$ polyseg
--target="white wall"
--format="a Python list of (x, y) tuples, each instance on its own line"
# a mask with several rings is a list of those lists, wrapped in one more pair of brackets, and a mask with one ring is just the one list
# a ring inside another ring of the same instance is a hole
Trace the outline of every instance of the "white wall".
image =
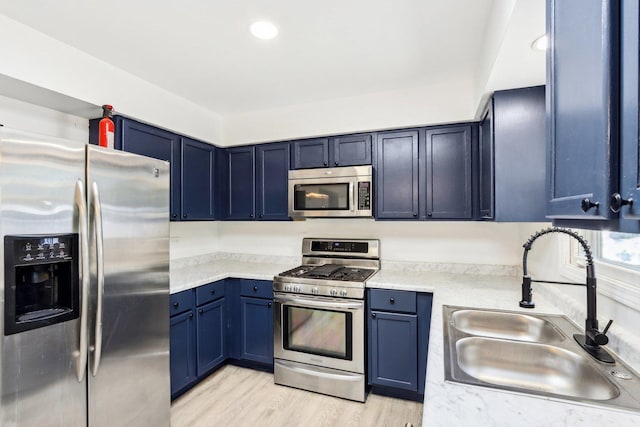
[(88, 139), (88, 120), (84, 118), (64, 113), (54, 110), (38, 106), (11, 98), (0, 96), (0, 124), (9, 127), (48, 135), (56, 137), (72, 139), (86, 142)]
[[(212, 143), (222, 143), (222, 122), (219, 115), (95, 58), (0, 14), (0, 76), (4, 77), (3, 83), (13, 79), (36, 88), (42, 88), (42, 105), (53, 107), (54, 100), (51, 95), (57, 93), (62, 101), (70, 99), (78, 100), (80, 105), (86, 104), (98, 107), (103, 104), (112, 104), (117, 112), (167, 129)], [(82, 112), (98, 118), (101, 109), (97, 108), (92, 112)], [(5, 91), (1, 95), (8, 95)]]
[(224, 145), (237, 145), (326, 135), (454, 122), (473, 120), (474, 111), (472, 82), (468, 79), (450, 76), (445, 85), (441, 82), (432, 85), (337, 99), (327, 101), (267, 110), (224, 116)]
[(215, 221), (210, 222), (170, 222), (170, 259), (176, 259), (197, 256), (217, 252), (225, 249), (220, 246), (219, 231), (219, 227), (222, 222)]
[[(361, 219), (314, 219), (305, 221), (283, 222), (200, 222), (172, 224), (172, 258), (198, 254), (198, 250), (221, 251), (235, 253), (286, 256), (300, 256), (302, 237), (350, 238), (377, 238), (381, 240), (381, 259), (389, 261), (408, 261), (500, 265), (518, 265), (521, 259), (521, 224), (506, 224), (475, 222), (421, 222), (403, 221), (392, 222)], [(193, 251), (190, 245), (199, 249)]]

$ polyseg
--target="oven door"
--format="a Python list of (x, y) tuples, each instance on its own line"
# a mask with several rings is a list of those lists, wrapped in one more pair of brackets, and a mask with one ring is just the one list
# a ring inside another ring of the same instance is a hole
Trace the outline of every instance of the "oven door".
[(337, 298), (315, 297), (292, 294), (274, 293), (274, 358), (364, 374), (364, 300), (352, 300)]

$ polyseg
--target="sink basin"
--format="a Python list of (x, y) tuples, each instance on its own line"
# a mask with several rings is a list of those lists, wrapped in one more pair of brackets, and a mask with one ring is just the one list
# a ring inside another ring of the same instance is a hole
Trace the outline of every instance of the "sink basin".
[(497, 385), (593, 400), (609, 400), (619, 395), (617, 387), (597, 370), (583, 357), (571, 351), (547, 345), (477, 337), (461, 338), (456, 343), (458, 365), (466, 374), (485, 382)]
[(583, 330), (565, 316), (449, 306), (444, 305), (443, 312), (445, 379), (449, 381), (542, 397), (549, 399), (559, 399), (640, 412), (640, 376), (622, 361), (614, 355), (615, 363), (611, 364), (599, 362), (580, 347), (573, 338), (574, 334), (581, 334)]
[(476, 310), (459, 310), (452, 313), (451, 320), (455, 328), (468, 334), (487, 337), (500, 338), (522, 341), (546, 343), (560, 342), (565, 338), (548, 320), (526, 314)]

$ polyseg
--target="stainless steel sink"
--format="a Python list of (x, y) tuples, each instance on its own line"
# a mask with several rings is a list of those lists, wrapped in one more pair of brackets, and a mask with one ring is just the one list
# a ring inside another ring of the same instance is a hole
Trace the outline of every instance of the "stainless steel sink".
[(468, 337), (456, 341), (458, 364), (462, 370), (471, 376), (485, 382), (502, 386), (536, 390), (542, 392), (595, 400), (609, 400), (619, 395), (617, 387), (583, 357), (571, 351), (544, 344), (526, 343), (479, 337)]
[(525, 314), (494, 311), (474, 310), (462, 310), (453, 311), (451, 318), (452, 323), (455, 328), (468, 334), (522, 341), (548, 343), (559, 342), (565, 339), (561, 332), (556, 329), (550, 321), (537, 317)]
[(532, 314), (499, 310), (477, 309), (465, 307), (443, 306), (444, 323), (445, 380), (509, 391), (631, 410), (640, 412), (640, 377), (629, 367), (616, 357), (616, 364), (606, 364), (598, 361), (585, 352), (572, 338), (573, 334), (581, 332), (580, 328), (564, 316)]

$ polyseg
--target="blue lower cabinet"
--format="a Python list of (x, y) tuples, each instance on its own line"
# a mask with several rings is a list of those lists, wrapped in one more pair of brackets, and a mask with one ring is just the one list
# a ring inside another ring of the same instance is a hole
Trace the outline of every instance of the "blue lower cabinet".
[(404, 389), (418, 392), (417, 333), (417, 315), (411, 314), (388, 313), (372, 311), (370, 317), (371, 328), (370, 333), (371, 346), (369, 379), (371, 384), (376, 384), (389, 387)]
[(226, 327), (226, 311), (225, 298), (221, 298), (217, 300), (201, 306), (197, 308), (197, 371), (198, 375), (204, 374), (224, 361), (226, 357), (225, 335)]
[(256, 298), (244, 296), (240, 298), (240, 307), (242, 323), (241, 332), (241, 359), (254, 362), (262, 363), (271, 367), (273, 366), (273, 313), (272, 300), (268, 299)]
[(419, 401), (423, 400), (430, 326), (432, 299), (432, 294), (405, 291), (376, 289), (369, 289), (368, 294), (368, 384), (372, 387), (370, 392)]
[(225, 361), (227, 357), (226, 345), (227, 313), (224, 295), (224, 280), (170, 295), (170, 366), (171, 392), (172, 398), (177, 397), (206, 376), (214, 369)]
[(196, 345), (195, 322), (193, 308), (189, 311), (170, 317), (170, 369), (171, 391), (172, 396), (178, 392), (196, 381)]

